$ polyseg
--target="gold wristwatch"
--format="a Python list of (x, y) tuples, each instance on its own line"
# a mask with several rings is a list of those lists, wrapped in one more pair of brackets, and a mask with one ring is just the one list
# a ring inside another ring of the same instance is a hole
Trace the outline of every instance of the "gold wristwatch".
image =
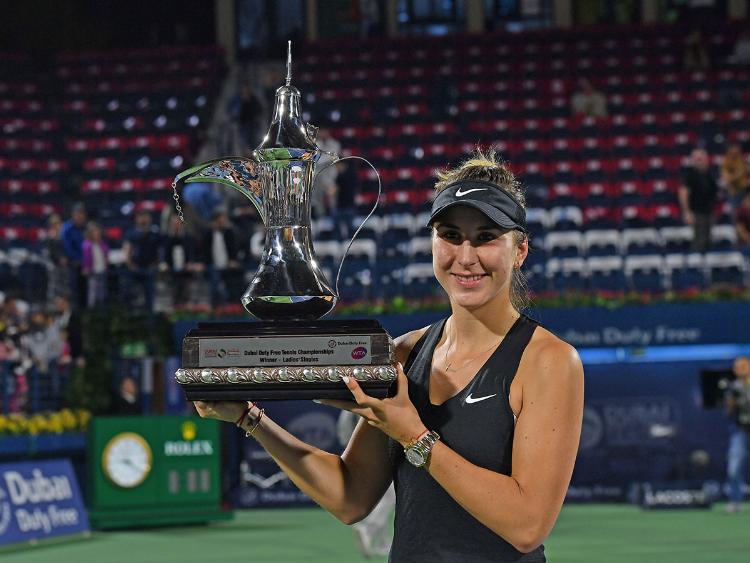
[(423, 467), (427, 464), (432, 449), (440, 438), (439, 434), (434, 431), (429, 431), (428, 433), (418, 440), (404, 449), (405, 456), (408, 462), (417, 467)]

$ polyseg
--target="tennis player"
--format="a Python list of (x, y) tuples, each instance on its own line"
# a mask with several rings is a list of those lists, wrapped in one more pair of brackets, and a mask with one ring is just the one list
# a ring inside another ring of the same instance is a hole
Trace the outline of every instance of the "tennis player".
[(431, 215), (433, 264), (436, 277), (450, 298), (450, 317), (396, 339), (398, 380), (396, 396), (382, 400), (367, 396), (353, 378), (344, 380), (355, 401), (322, 401), (357, 414), (362, 418), (342, 456), (327, 453), (300, 441), (271, 420), (258, 406), (231, 402), (195, 403), (201, 416), (237, 423), (259, 442), (300, 489), (344, 523), (351, 524), (363, 519), (376, 505), (393, 480), (396, 491), (396, 519), (389, 561), (400, 563), (428, 562), (545, 562), (543, 544), (559, 514), (572, 473), (581, 429), (583, 406), (583, 368), (575, 349), (521, 313), (526, 304), (524, 279), (520, 270), (529, 250), (523, 192), (515, 178), (494, 153), (476, 152), (457, 168), (440, 173)]

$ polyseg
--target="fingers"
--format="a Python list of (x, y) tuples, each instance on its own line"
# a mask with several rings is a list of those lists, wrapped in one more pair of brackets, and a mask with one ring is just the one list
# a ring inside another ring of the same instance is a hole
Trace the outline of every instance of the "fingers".
[(317, 401), (320, 405), (321, 404), (334, 407), (343, 410), (352, 411), (352, 409), (358, 407), (356, 401), (348, 400), (322, 399)]
[(353, 377), (343, 376), (342, 380), (353, 395), (356, 402), (361, 406), (374, 407), (381, 402), (363, 392), (356, 379)]
[(399, 361), (395, 366), (397, 373), (397, 387), (396, 396), (408, 396), (408, 379), (404, 371), (401, 363)]
[(375, 418), (372, 408), (362, 406), (353, 401), (347, 400), (324, 399), (317, 401), (320, 404), (330, 406), (351, 412), (360, 416), (368, 421)]

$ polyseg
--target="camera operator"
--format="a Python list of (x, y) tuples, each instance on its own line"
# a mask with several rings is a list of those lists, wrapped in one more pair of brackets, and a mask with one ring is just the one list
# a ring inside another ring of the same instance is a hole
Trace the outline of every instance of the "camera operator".
[(750, 358), (743, 356), (738, 358), (734, 361), (733, 370), (736, 378), (727, 384), (727, 390), (725, 396), (725, 407), (731, 422), (729, 444), (727, 455), (727, 476), (729, 484), (729, 503), (726, 508), (727, 513), (733, 514), (739, 512), (743, 496), (743, 480), (750, 443)]

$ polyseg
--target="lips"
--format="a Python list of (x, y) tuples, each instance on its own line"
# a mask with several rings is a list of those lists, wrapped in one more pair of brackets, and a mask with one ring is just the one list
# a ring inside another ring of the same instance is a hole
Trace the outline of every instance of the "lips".
[(486, 274), (467, 275), (457, 274), (451, 274), (459, 285), (463, 287), (470, 288), (477, 286), (486, 275)]

